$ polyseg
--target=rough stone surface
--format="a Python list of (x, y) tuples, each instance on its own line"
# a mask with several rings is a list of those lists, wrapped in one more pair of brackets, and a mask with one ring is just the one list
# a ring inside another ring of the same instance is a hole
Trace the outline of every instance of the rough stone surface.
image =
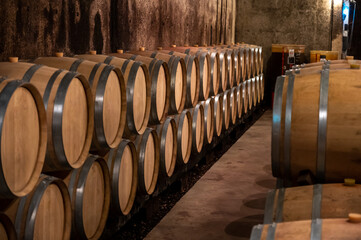
[(265, 66), (271, 55), (271, 46), (273, 43), (288, 44), (303, 44), (307, 46), (306, 51), (313, 50), (331, 50), (331, 1), (327, 0), (296, 0), (292, 1), (286, 0), (254, 0), (250, 1), (246, 0), (237, 0), (236, 33), (236, 42), (242, 42), (253, 43), (264, 47), (264, 52)]
[(272, 112), (268, 111), (239, 139), (185, 195), (149, 234), (145, 239), (151, 240), (155, 239), (159, 240), (176, 239), (205, 239), (249, 239), (252, 226), (263, 222), (263, 215), (266, 195), (268, 191), (276, 186), (276, 180), (272, 177), (271, 170), (271, 126)]
[(135, 50), (141, 46), (153, 49), (159, 46), (168, 46), (172, 44), (182, 45), (187, 44), (211, 44), (224, 42), (228, 43), (234, 42), (235, 0), (155, 0), (149, 1), (137, 0), (30, 0), (1, 0), (0, 11), (0, 60), (5, 60), (10, 56), (17, 56), (23, 59), (31, 59), (40, 56), (49, 56), (58, 51), (63, 51), (67, 55), (83, 53), (93, 49), (104, 54), (119, 48)]

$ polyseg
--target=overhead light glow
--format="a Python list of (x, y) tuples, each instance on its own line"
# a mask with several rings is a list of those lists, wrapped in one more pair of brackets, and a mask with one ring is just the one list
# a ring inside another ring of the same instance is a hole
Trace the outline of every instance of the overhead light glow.
[(343, 13), (344, 15), (348, 15), (349, 13), (349, 7), (345, 5), (343, 9)]

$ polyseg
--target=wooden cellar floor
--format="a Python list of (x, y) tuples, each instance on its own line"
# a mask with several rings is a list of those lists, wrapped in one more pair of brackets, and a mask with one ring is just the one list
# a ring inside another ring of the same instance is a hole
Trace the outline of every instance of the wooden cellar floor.
[(252, 226), (263, 222), (263, 211), (266, 197), (268, 190), (276, 187), (276, 180), (272, 177), (271, 170), (271, 135), (272, 111), (266, 111), (262, 117), (216, 162), (212, 167), (180, 200), (152, 231), (144, 238), (150, 240), (161, 239), (168, 240), (181, 239), (205, 239), (249, 239), (252, 228)]

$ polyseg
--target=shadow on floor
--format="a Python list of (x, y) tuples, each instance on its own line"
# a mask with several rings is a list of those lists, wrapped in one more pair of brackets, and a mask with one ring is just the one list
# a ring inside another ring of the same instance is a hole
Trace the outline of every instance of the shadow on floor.
[(251, 234), (252, 229), (254, 225), (261, 224), (263, 221), (263, 214), (259, 214), (261, 215), (253, 215), (242, 218), (237, 220), (230, 223), (226, 226), (225, 231), (228, 234), (232, 236), (245, 238), (249, 238)]

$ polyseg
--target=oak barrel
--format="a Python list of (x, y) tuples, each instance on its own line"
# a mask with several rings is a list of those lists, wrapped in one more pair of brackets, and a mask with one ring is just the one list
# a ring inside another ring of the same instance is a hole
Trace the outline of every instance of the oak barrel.
[(111, 149), (115, 147), (120, 143), (124, 129), (126, 117), (126, 91), (124, 83), (124, 79), (120, 69), (106, 64), (98, 63), (81, 59), (65, 57), (43, 57), (35, 59), (35, 63), (44, 65), (60, 69), (65, 69), (71, 71), (78, 72), (85, 76), (89, 83), (93, 94), (94, 110), (94, 130), (91, 151), (98, 154), (103, 155)]
[(191, 110), (192, 114), (192, 151), (196, 153), (200, 153), (203, 147), (204, 139), (204, 125), (205, 120), (204, 115), (204, 109), (203, 104), (199, 103)]
[(256, 77), (258, 74), (258, 68), (259, 70), (258, 61), (258, 47), (254, 45), (248, 45), (250, 46), (251, 54), (252, 54), (251, 57), (251, 66), (252, 70), (251, 70), (253, 77)]
[(97, 62), (103, 62), (114, 66), (121, 69), (123, 74), (126, 88), (126, 125), (124, 130), (123, 137), (128, 138), (132, 136), (142, 134), (147, 126), (149, 121), (151, 101), (150, 88), (151, 86), (148, 69), (144, 63), (105, 55), (95, 54), (86, 54), (84, 55), (75, 55), (76, 58)]
[(177, 161), (178, 165), (183, 166), (183, 165), (188, 163), (190, 157), (192, 146), (192, 116), (189, 110), (185, 109), (182, 113), (174, 116), (174, 118), (177, 124)]
[(321, 70), (326, 69), (334, 70), (345, 69), (351, 69), (351, 64), (350, 64), (346, 62), (345, 63), (341, 63), (333, 64), (328, 63), (316, 66), (301, 68), (296, 68), (289, 71), (293, 73), (296, 74), (306, 74), (319, 73)]
[(160, 146), (160, 173), (163, 178), (163, 180), (168, 178), (173, 175), (176, 163), (177, 151), (177, 128), (175, 120), (169, 116), (163, 124), (157, 125), (156, 129), (159, 140)]
[(214, 98), (210, 98), (202, 102), (204, 109), (204, 140), (205, 144), (209, 144), (212, 142), (214, 133), (214, 128), (215, 122), (214, 124), (215, 119), (214, 108)]
[(240, 76), (240, 82), (241, 82), (245, 81), (247, 77), (246, 60), (246, 52), (244, 48), (239, 47), (239, 63), (240, 73), (241, 71)]
[(170, 97), (169, 114), (177, 114), (181, 112), (184, 108), (187, 92), (187, 72), (185, 60), (181, 58), (176, 56), (172, 56), (168, 54), (154, 52), (148, 51), (130, 51), (130, 53), (158, 59), (162, 60), (167, 63), (170, 73)]
[(238, 119), (242, 119), (245, 113), (244, 100), (244, 86), (242, 82), (236, 87), (237, 95), (237, 115)]
[(134, 142), (137, 150), (138, 160), (138, 189), (141, 194), (147, 195), (151, 195), (154, 191), (157, 183), (159, 172), (159, 150), (160, 148), (158, 136), (156, 131), (150, 128), (147, 128), (143, 135), (139, 135)]
[(0, 239), (7, 240), (15, 240), (17, 239), (17, 235), (15, 229), (15, 228), (12, 222), (8, 216), (2, 213), (0, 213)]
[(109, 211), (111, 194), (109, 169), (105, 160), (94, 155), (89, 155), (85, 163), (81, 168), (73, 170), (63, 178), (65, 183), (67, 184), (70, 195), (72, 207), (72, 239), (98, 239), (104, 230)]
[(361, 233), (361, 228), (360, 223), (355, 223), (351, 222), (346, 218), (339, 218), (335, 219), (324, 219), (308, 220), (289, 222), (277, 223), (262, 225), (258, 225), (253, 227), (251, 235), (250, 240), (291, 240), (289, 239), (298, 240), (304, 240), (308, 239), (313, 240), (323, 240), (334, 239), (351, 240), (360, 239)]
[(265, 207), (264, 224), (270, 224), (273, 222), (281, 222), (307, 220), (321, 218), (347, 218), (350, 212), (361, 213), (361, 207), (360, 203), (361, 195), (361, 185), (346, 186), (342, 184), (318, 184), (306, 186), (296, 187), (271, 190), (268, 194)]
[(49, 240), (47, 239), (61, 240), (70, 239), (72, 214), (71, 209), (71, 202), (69, 193), (63, 181), (54, 177), (43, 175), (38, 180), (36, 188), (30, 193), (27, 196), (17, 199), (10, 204), (5, 211), (5, 213), (11, 220), (14, 224), (17, 235), (17, 239), (24, 239), (26, 240), (39, 239)]
[(52, 171), (67, 170), (80, 167), (85, 161), (90, 148), (92, 138), (94, 122), (94, 105), (91, 90), (89, 84), (83, 75), (74, 72), (28, 63), (16, 63), (2, 62), (0, 65), (0, 75), (6, 75), (13, 78), (21, 79), (25, 82), (29, 82), (35, 86), (42, 96), (46, 111), (47, 125), (47, 153), (44, 165), (43, 171)]
[[(171, 48), (171, 50), (182, 52), (188, 54), (197, 56), (200, 60), (201, 63), (201, 59), (205, 56), (205, 61), (204, 59), (205, 65), (207, 60), (208, 59), (210, 75), (209, 86), (209, 96), (213, 96), (217, 94), (219, 90), (220, 80), (220, 64), (219, 55), (218, 53), (214, 51), (210, 51), (205, 49), (192, 47), (174, 47), (176, 48)], [(203, 81), (203, 87), (206, 82), (209, 82), (203, 80)], [(204, 73), (206, 71), (205, 67), (204, 69)]]
[(229, 65), (229, 84), (228, 88), (232, 88), (233, 86), (237, 86), (240, 80), (240, 72), (239, 65), (240, 67), (239, 60), (240, 62), (239, 48), (235, 47), (234, 47), (231, 45), (218, 45), (217, 48), (225, 49), (228, 53), (229, 60), (228, 60), (230, 64)]
[(221, 93), (213, 97), (214, 99), (214, 135), (215, 137), (219, 137), (221, 135), (223, 127), (223, 93)]
[(237, 89), (238, 88), (234, 87), (229, 90), (230, 92), (230, 121), (233, 126), (234, 124), (235, 126), (238, 115), (238, 102), (237, 93)]
[(248, 80), (247, 71), (247, 62), (248, 60), (247, 55), (248, 53), (245, 48), (238, 45), (228, 45), (228, 48), (235, 49), (237, 50), (238, 54), (238, 70), (237, 75), (238, 73), (237, 85), (241, 82), (246, 80), (247, 78)]
[(233, 50), (235, 54), (235, 60), (236, 58), (237, 62), (235, 62), (235, 76), (233, 84), (233, 86), (238, 86), (239, 84), (242, 80), (243, 79), (242, 74), (242, 68), (244, 65), (244, 50), (234, 45), (229, 45), (228, 48), (233, 49)]
[(168, 65), (165, 61), (159, 60), (155, 58), (151, 58), (127, 53), (111, 53), (110, 56), (138, 61), (144, 63), (147, 67), (149, 71), (150, 78), (151, 84), (151, 107), (149, 120), (148, 125), (163, 123), (166, 119), (169, 107), (170, 91), (170, 75)]
[[(202, 97), (203, 95), (203, 90), (204, 90), (208, 91), (206, 93), (208, 97), (209, 92), (209, 88), (203, 89), (203, 83), (201, 82), (200, 75), (200, 63), (199, 59), (195, 56), (177, 52), (175, 51), (161, 50), (154, 53), (162, 53), (170, 55), (178, 56), (179, 57), (185, 61), (187, 73), (187, 84), (186, 91), (187, 91), (185, 107), (194, 107), (198, 102), (199, 97), (200, 99), (200, 92), (202, 92)], [(209, 87), (209, 84), (204, 86)], [(202, 75), (203, 77), (203, 73), (202, 71)]]
[(105, 158), (106, 159), (110, 175), (111, 191), (111, 204), (112, 214), (117, 215), (121, 214), (126, 216), (130, 212), (133, 206), (137, 190), (138, 180), (138, 161), (136, 149), (134, 143), (125, 139), (120, 142), (119, 146), (115, 148), (110, 150), (109, 153)]
[(253, 93), (253, 88), (252, 79), (249, 79), (244, 82), (247, 94), (246, 93), (248, 100), (248, 110), (252, 110), (254, 105), (253, 99), (254, 99), (253, 95), (254, 91)]
[(220, 70), (219, 68), (220, 73), (220, 77), (219, 92), (223, 92), (227, 90), (229, 84), (230, 72), (229, 73), (230, 67), (230, 62), (231, 58), (229, 55), (228, 51), (220, 49), (214, 49), (209, 51), (214, 51), (218, 53), (219, 54), (219, 58)]
[(259, 92), (259, 80), (260, 82), (259, 76), (255, 76), (252, 80), (253, 92), (253, 97), (254, 107), (258, 105), (260, 103)]
[(264, 98), (265, 86), (265, 82), (264, 75), (263, 72), (260, 76), (260, 90), (261, 100), (262, 102)]
[(361, 105), (359, 98), (361, 91), (359, 87), (361, 83), (359, 70), (349, 69), (347, 70), (325, 70), (316, 74), (291, 74), (279, 77), (276, 85), (273, 112), (272, 143), (272, 170), (275, 177), (295, 181), (301, 172), (308, 171), (316, 178), (317, 182), (339, 182), (346, 178), (352, 178), (361, 181), (360, 169), (361, 145), (361, 136), (357, 133), (361, 132), (361, 119), (359, 115), (361, 111)]
[(245, 79), (245, 53), (244, 49), (236, 45), (228, 45), (228, 49), (229, 48), (236, 50), (237, 56), (237, 62), (238, 64), (236, 70), (237, 70), (236, 75), (237, 76), (234, 83), (236, 87), (237, 86), (238, 86), (240, 82), (244, 81)]
[(222, 119), (223, 126), (222, 124), (223, 131), (227, 130), (229, 127), (231, 119), (231, 110), (230, 106), (231, 102), (230, 96), (231, 94), (230, 90), (228, 90), (223, 93), (223, 104), (222, 108), (223, 114), (223, 121)]
[(252, 53), (249, 47), (247, 46), (249, 45), (241, 45), (241, 46), (244, 50), (245, 56), (245, 60), (246, 76), (246, 80), (250, 79), (252, 77), (251, 60), (251, 53)]
[(38, 91), (32, 84), (23, 82), (19, 80), (6, 79), (5, 77), (0, 77), (0, 104), (2, 107), (0, 114), (1, 146), (0, 173), (0, 198), (11, 198), (24, 196), (33, 190), (37, 182), (44, 164), (46, 149), (47, 134), (46, 115), (44, 106), (41, 95)]
[(243, 109), (245, 116), (248, 113), (249, 105), (248, 88), (247, 83), (245, 80), (244, 82), (239, 85), (242, 85), (243, 97)]

